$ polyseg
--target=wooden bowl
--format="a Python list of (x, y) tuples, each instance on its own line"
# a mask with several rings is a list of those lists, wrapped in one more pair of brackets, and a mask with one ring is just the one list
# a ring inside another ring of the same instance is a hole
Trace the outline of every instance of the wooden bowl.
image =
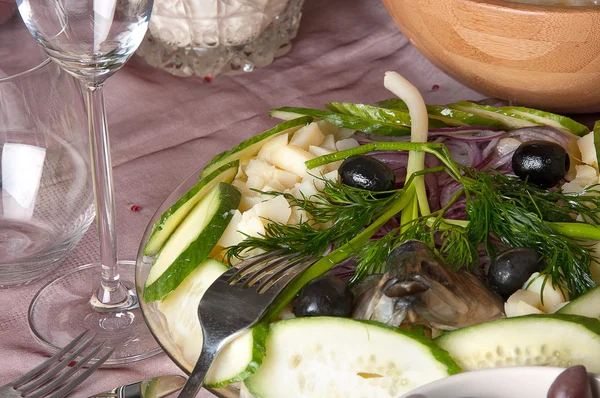
[(600, 7), (588, 6), (583, 7), (541, 6), (515, 3), (499, 0), (382, 0), (386, 7), (402, 31), (423, 55), (449, 75), (466, 85), (489, 96), (511, 101), (516, 104), (563, 113), (583, 113), (600, 111)]

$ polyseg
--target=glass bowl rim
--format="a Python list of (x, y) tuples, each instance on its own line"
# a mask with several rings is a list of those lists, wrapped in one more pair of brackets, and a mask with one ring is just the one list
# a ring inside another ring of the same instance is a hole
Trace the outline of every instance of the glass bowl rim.
[(4, 83), (9, 82), (14, 80), (31, 74), (39, 70), (48, 66), (53, 61), (48, 57), (46, 55), (45, 59), (36, 65), (28, 69), (9, 76), (4, 77), (0, 77), (0, 83)]

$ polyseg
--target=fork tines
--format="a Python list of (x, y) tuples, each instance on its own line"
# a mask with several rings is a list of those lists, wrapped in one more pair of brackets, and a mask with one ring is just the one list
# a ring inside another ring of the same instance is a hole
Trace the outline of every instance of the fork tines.
[(265, 292), (275, 284), (283, 280), (294, 276), (306, 268), (307, 264), (310, 265), (308, 261), (312, 257), (296, 252), (291, 252), (284, 249), (273, 251), (252, 257), (239, 264), (234, 274), (228, 280), (229, 285), (240, 285), (244, 288), (254, 287), (257, 289), (257, 293), (261, 294)]
[[(88, 377), (109, 358), (114, 349), (110, 349), (99, 358), (96, 358), (104, 347), (105, 341), (93, 346), (95, 336), (87, 331), (77, 337), (62, 349), (47, 360), (10, 384), (13, 388), (28, 398), (36, 398), (47, 397), (56, 398), (63, 397)], [(81, 368), (90, 365), (83, 372), (76, 374)], [(89, 348), (87, 355), (85, 352)]]

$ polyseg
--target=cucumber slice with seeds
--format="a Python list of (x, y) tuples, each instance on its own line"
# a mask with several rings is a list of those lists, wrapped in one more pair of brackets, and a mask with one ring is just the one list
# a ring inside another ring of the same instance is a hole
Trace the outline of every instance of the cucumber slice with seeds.
[(266, 343), (266, 355), (259, 370), (244, 382), (249, 391), (257, 398), (344, 397), (395, 398), (420, 386), (461, 371), (449, 355), (429, 340), (397, 328), (390, 328), (374, 322), (364, 322), (346, 318), (313, 317), (291, 319), (272, 324)]
[(554, 315), (532, 315), (501, 319), (468, 327), (447, 333), (434, 340), (453, 357), (462, 369), (468, 371), (486, 368), (527, 365), (532, 366), (544, 366), (567, 367), (575, 365), (584, 365), (591, 372), (600, 372), (600, 320), (573, 315), (552, 314)]
[(266, 140), (280, 135), (292, 133), (313, 121), (313, 117), (299, 117), (283, 122), (264, 132), (246, 140), (229, 150), (223, 152), (214, 157), (204, 169), (199, 177), (204, 178), (215, 170), (224, 165), (235, 160), (251, 157), (256, 155)]
[(193, 207), (212, 189), (220, 182), (232, 183), (238, 171), (239, 161), (235, 160), (222, 166), (211, 173), (201, 180), (187, 192), (174, 204), (166, 211), (162, 214), (159, 220), (154, 224), (151, 235), (144, 249), (145, 256), (153, 256), (160, 250), (169, 237)]
[(229, 223), (241, 200), (241, 193), (239, 189), (229, 184), (220, 182), (193, 208), (172, 234), (157, 256), (146, 280), (146, 286), (144, 292), (144, 299), (148, 302), (162, 299), (178, 287), (189, 274), (207, 258), (219, 240)]

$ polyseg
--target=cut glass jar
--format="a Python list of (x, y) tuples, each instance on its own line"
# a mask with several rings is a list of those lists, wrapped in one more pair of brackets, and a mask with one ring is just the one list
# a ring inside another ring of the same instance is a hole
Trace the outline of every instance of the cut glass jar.
[(274, 58), (284, 55), (291, 49), (291, 40), (296, 36), (301, 16), (301, 10), (304, 0), (155, 0), (148, 33), (138, 51), (148, 64), (165, 70), (177, 76), (190, 76), (213, 77), (220, 74), (233, 74), (253, 71), (257, 67), (263, 67), (273, 62)]

